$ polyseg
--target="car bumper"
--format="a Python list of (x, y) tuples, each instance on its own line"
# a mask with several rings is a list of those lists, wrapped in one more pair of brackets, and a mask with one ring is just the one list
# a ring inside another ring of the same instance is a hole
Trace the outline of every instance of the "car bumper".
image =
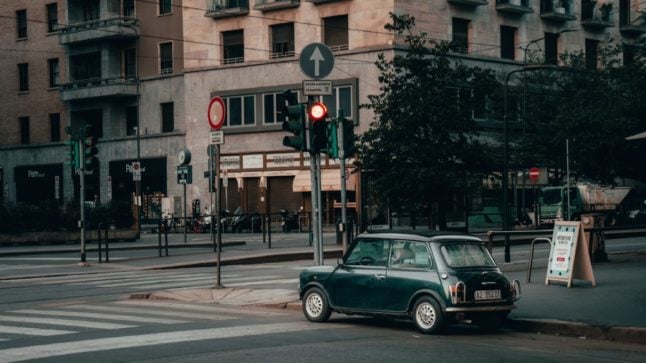
[(502, 305), (500, 306), (480, 306), (458, 307), (447, 307), (445, 311), (448, 313), (457, 313), (478, 312), (502, 311), (507, 311), (515, 309), (517, 307), (514, 305)]

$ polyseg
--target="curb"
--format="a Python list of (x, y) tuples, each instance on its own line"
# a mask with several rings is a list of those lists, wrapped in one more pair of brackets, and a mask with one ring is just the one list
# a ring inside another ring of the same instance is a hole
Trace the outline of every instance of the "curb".
[(600, 340), (605, 340), (626, 342), (646, 345), (646, 328), (632, 327), (613, 327), (592, 325), (583, 323), (549, 319), (510, 319), (507, 323), (508, 327), (515, 331), (524, 332), (532, 332), (540, 334), (550, 334), (570, 336)]

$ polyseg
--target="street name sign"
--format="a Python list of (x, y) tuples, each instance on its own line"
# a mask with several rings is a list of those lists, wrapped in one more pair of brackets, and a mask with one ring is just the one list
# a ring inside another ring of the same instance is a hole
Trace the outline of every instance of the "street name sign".
[(332, 95), (332, 81), (318, 80), (305, 80), (302, 82), (303, 90), (303, 94), (306, 96)]
[(302, 71), (308, 77), (316, 79), (325, 77), (330, 74), (334, 66), (334, 57), (332, 52), (327, 45), (320, 43), (310, 43), (302, 49), (299, 60), (299, 64)]
[(210, 131), (209, 134), (209, 144), (212, 145), (219, 145), (224, 144), (224, 135), (223, 131), (219, 130), (217, 131)]

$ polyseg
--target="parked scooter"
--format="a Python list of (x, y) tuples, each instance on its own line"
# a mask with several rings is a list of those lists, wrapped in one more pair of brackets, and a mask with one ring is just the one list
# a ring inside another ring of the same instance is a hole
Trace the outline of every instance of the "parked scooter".
[(248, 231), (252, 233), (258, 232), (262, 231), (261, 230), (262, 219), (260, 213), (247, 214), (243, 214), (241, 209), (239, 206), (234, 213), (234, 216), (232, 221), (231, 228), (232, 232), (236, 232), (239, 233), (243, 231)]
[(299, 219), (299, 212), (295, 212), (291, 213), (284, 209), (280, 209), (282, 232), (288, 232), (292, 230), (299, 230), (300, 226)]

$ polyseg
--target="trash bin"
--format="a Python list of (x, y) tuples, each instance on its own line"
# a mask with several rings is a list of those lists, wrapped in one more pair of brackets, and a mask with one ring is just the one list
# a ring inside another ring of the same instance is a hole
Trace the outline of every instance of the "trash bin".
[(592, 262), (603, 262), (608, 260), (607, 254), (605, 250), (605, 237), (603, 231), (589, 232), (588, 229), (605, 227), (605, 214), (594, 213), (592, 214), (585, 214), (581, 215), (581, 224), (589, 245), (589, 254)]

